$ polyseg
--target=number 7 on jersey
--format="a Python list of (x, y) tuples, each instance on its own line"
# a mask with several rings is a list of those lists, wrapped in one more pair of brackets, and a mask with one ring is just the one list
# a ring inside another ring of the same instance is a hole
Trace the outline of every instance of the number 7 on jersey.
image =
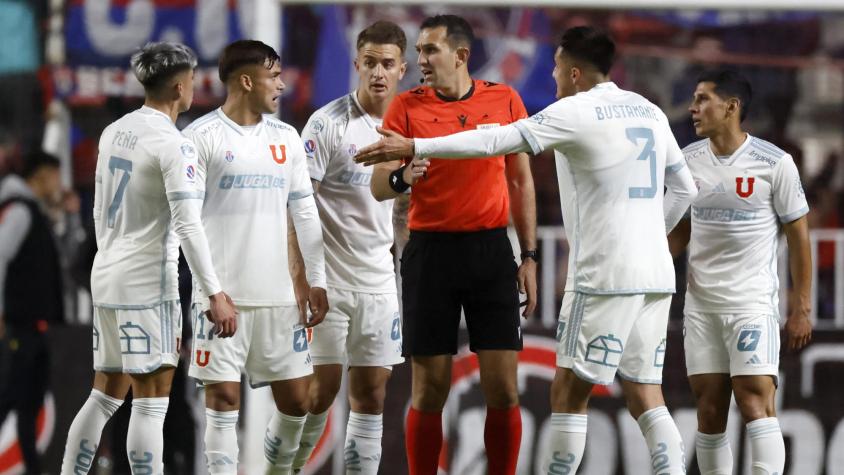
[(128, 160), (115, 156), (111, 156), (109, 160), (109, 169), (114, 176), (117, 170), (123, 170), (124, 172), (118, 185), (111, 203), (108, 209), (107, 218), (107, 228), (113, 228), (114, 226), (117, 212), (122, 202), (125, 191), (132, 173), (132, 162)]

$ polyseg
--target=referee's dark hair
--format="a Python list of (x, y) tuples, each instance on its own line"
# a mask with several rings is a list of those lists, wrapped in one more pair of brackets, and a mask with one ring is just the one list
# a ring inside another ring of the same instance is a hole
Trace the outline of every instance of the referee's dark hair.
[(23, 166), (21, 172), (21, 178), (28, 179), (35, 175), (37, 172), (43, 168), (60, 168), (61, 164), (60, 160), (53, 155), (43, 151), (35, 151), (26, 155), (23, 162)]
[(740, 121), (744, 121), (749, 111), (749, 108), (752, 101), (752, 89), (749, 81), (740, 73), (734, 70), (728, 69), (717, 69), (704, 72), (698, 78), (697, 82), (712, 82), (714, 85), (714, 91), (721, 99), (728, 100), (734, 98), (738, 100), (740, 109)]
[(277, 52), (270, 46), (260, 41), (254, 40), (238, 40), (226, 46), (220, 56), (218, 66), (219, 79), (225, 84), (230, 77), (232, 73), (244, 66), (251, 65), (261, 65), (270, 70), (276, 62), (280, 62), (280, 58)]
[(613, 64), (615, 57), (615, 43), (605, 31), (589, 26), (577, 26), (567, 30), (562, 34), (559, 46), (563, 53), (577, 61), (584, 62), (593, 66), (604, 75), (608, 74)]
[(446, 35), (451, 47), (462, 46), (470, 48), (475, 38), (472, 28), (468, 22), (463, 18), (459, 16), (447, 14), (433, 16), (425, 19), (420, 26), (420, 30), (442, 27), (446, 27)]

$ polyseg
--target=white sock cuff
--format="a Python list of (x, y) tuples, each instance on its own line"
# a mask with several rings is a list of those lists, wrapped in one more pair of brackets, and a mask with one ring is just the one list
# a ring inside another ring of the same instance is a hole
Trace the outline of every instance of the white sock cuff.
[(239, 410), (229, 411), (218, 411), (207, 408), (205, 411), (207, 424), (217, 429), (224, 430), (231, 429), (235, 427), (238, 421), (239, 414)]
[(169, 404), (169, 397), (164, 397), (162, 398), (137, 398), (132, 400), (132, 411), (151, 417), (162, 420), (165, 418)]
[(358, 413), (351, 411), (349, 415), (347, 430), (351, 434), (355, 436), (368, 438), (381, 439), (383, 432), (383, 415), (377, 415)]
[(279, 419), (279, 422), (281, 422), (304, 423), (307, 418), (307, 415), (300, 416), (296, 416), (288, 415), (276, 410), (276, 415)]
[(88, 397), (96, 403), (106, 416), (110, 418), (123, 403), (123, 400), (111, 397), (96, 389), (93, 389)]
[(310, 412), (306, 415), (308, 423), (313, 424), (317, 423), (320, 424), (324, 423), (327, 419), (331, 409), (329, 409), (319, 414), (310, 413)]
[(747, 434), (749, 438), (753, 439), (765, 437), (772, 434), (777, 434), (781, 433), (780, 426), (777, 417), (771, 417), (754, 420), (747, 424), (746, 427)]
[(643, 434), (645, 434), (655, 425), (666, 418), (671, 420), (670, 414), (665, 406), (659, 406), (643, 413), (637, 420), (637, 422)]
[(551, 418), (551, 427), (558, 432), (575, 433), (581, 433), (585, 434), (587, 431), (587, 415), (583, 414), (552, 413)]
[(711, 450), (729, 446), (729, 440), (726, 433), (712, 434), (706, 434), (698, 431), (696, 434), (695, 444), (698, 448)]

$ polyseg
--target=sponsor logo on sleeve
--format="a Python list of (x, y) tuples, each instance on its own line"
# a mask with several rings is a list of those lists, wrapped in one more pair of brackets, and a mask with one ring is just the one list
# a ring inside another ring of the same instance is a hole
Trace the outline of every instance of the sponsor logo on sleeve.
[(225, 154), (225, 160), (230, 163), (234, 160), (234, 156), (232, 152), (229, 149)]
[(193, 165), (188, 165), (186, 168), (186, 175), (188, 179), (193, 180), (195, 177), (195, 169)]
[(313, 122), (311, 126), (311, 129), (314, 134), (319, 134), (324, 129), (325, 125), (322, 119), (320, 118), (316, 118)]
[(316, 145), (314, 140), (313, 139), (309, 139), (304, 142), (304, 147), (306, 154), (307, 158), (314, 158), (314, 154), (316, 150)]
[(195, 149), (193, 145), (189, 143), (183, 143), (180, 148), (180, 150), (183, 156), (190, 159), (194, 158), (196, 154)]

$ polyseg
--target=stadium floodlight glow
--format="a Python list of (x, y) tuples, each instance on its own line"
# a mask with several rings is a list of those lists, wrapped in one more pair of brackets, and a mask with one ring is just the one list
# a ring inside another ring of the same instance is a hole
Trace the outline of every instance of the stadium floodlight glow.
[[(453, 6), (488, 6), (527, 7), (534, 6), (549, 7), (603, 9), (638, 9), (700, 10), (705, 9), (732, 10), (805, 10), (829, 11), (833, 10), (844, 11), (844, 3), (840, 0), (806, 0), (798, 2), (790, 0), (675, 0), (517, 0), (450, 0), (434, 4)], [(421, 0), (371, 0), (363, 2), (359, 0), (276, 0), (285, 4), (368, 4), (413, 5), (431, 5), (432, 2)]]

